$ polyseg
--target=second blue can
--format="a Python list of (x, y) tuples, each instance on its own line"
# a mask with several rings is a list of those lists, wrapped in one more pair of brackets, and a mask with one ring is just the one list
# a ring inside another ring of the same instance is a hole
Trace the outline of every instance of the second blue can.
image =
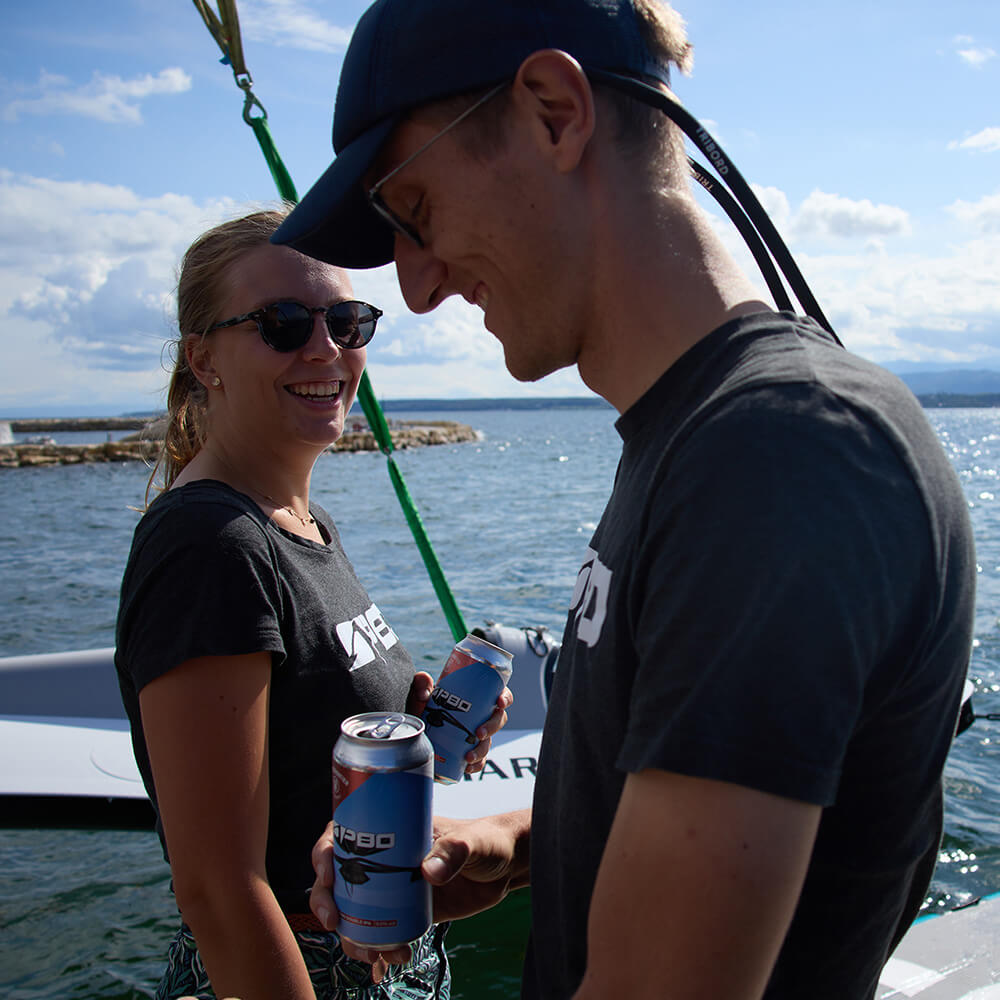
[(462, 778), (466, 769), (465, 755), (478, 741), (475, 735), (476, 729), (488, 720), (493, 712), (499, 695), (511, 677), (513, 654), (471, 633), (455, 645), (439, 677), (423, 716), (434, 752), (434, 778), (441, 784), (453, 784)]

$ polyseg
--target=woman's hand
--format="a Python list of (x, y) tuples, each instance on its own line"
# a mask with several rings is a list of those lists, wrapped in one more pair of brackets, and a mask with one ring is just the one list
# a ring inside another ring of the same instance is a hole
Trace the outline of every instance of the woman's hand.
[[(506, 710), (513, 702), (513, 694), (508, 687), (504, 687), (497, 699), (493, 714), (475, 732), (479, 742), (466, 754), (467, 772), (474, 773), (482, 770), (491, 748), (492, 737), (508, 722)], [(407, 712), (414, 715), (422, 716), (434, 687), (434, 682), (430, 674), (422, 671), (414, 675), (407, 701)]]
[(409, 693), (407, 698), (406, 711), (411, 715), (422, 716), (429, 700), (434, 687), (434, 681), (430, 674), (424, 671), (418, 671), (413, 676)]
[[(339, 915), (332, 893), (334, 877), (333, 872), (334, 851), (333, 825), (331, 821), (313, 847), (311, 856), (316, 878), (310, 894), (310, 908), (322, 925), (329, 931), (337, 930)], [(372, 980), (376, 983), (381, 982), (388, 964), (407, 964), (413, 956), (409, 945), (389, 951), (380, 952), (376, 950), (367, 949), (341, 938), (341, 947), (348, 956), (372, 966)]]

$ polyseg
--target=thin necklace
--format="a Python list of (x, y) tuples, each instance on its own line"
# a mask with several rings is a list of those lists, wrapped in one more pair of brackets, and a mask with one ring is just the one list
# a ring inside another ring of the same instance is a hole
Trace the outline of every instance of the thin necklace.
[(288, 513), (296, 519), (305, 527), (316, 524), (315, 518), (308, 514), (305, 517), (299, 514), (289, 505), (283, 505), (270, 495), (251, 487), (252, 491), (273, 504), (276, 510), (282, 510)]
[[(254, 493), (270, 502), (274, 506), (276, 510), (284, 510), (300, 522), (304, 528), (316, 524), (316, 520), (308, 512), (308, 505), (306, 516), (299, 515), (290, 505), (283, 505), (270, 495), (258, 490), (250, 485), (249, 489)], [(220, 456), (217, 456), (217, 460), (232, 471), (233, 468), (230, 463)]]
[(275, 505), (277, 509), (284, 510), (299, 521), (305, 528), (316, 523), (315, 518), (308, 514), (305, 517), (299, 514), (289, 505), (282, 505), (276, 500), (268, 494), (261, 493), (260, 495)]

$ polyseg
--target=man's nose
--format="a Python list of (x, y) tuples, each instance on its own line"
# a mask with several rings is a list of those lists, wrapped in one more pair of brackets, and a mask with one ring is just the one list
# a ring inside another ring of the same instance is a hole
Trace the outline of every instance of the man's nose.
[(448, 271), (444, 263), (428, 247), (420, 247), (402, 234), (395, 234), (394, 253), (398, 281), (406, 305), (413, 313), (426, 313), (434, 309), (449, 293), (445, 289)]

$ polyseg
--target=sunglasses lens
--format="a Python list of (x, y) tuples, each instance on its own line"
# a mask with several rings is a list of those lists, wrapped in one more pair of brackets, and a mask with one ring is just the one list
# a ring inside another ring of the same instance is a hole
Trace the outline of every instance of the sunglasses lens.
[(365, 346), (372, 338), (375, 331), (377, 316), (369, 305), (356, 301), (345, 301), (330, 306), (326, 313), (326, 321), (332, 339), (341, 347), (347, 349), (355, 349)]
[(311, 336), (313, 323), (311, 314), (307, 308), (300, 303), (289, 301), (283, 301), (272, 304), (261, 311), (260, 324), (263, 338), (268, 345), (279, 352), (289, 352), (300, 348), (307, 343)]
[[(266, 307), (259, 312), (259, 324), (264, 341), (273, 349), (283, 353), (300, 349), (310, 340), (314, 324), (313, 311), (298, 302), (290, 301), (281, 301)], [(356, 301), (347, 301), (334, 304), (325, 310), (326, 322), (331, 337), (338, 346), (344, 349), (356, 349), (364, 346), (372, 339), (379, 313), (367, 304)]]

